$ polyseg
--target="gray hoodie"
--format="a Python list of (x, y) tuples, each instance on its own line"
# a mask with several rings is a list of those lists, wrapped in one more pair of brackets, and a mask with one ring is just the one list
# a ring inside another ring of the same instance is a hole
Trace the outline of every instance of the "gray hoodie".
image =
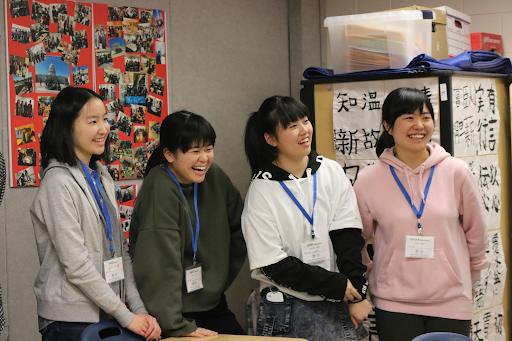
[[(125, 279), (121, 286), (121, 299), (114, 292), (103, 278), (104, 238), (103, 223), (87, 181), (79, 168), (70, 166), (52, 159), (49, 164), (41, 173), (41, 185), (30, 209), (40, 262), (40, 269), (34, 284), (39, 316), (46, 320), (76, 322), (99, 322), (100, 308), (113, 317), (124, 327), (130, 324), (135, 313), (147, 313), (136, 287), (125, 236), (117, 223), (112, 223), (113, 233), (119, 233), (123, 242), (122, 253)], [(107, 171), (100, 163), (96, 161), (96, 167), (105, 191), (113, 205), (117, 208), (114, 183)], [(124, 302), (125, 297), (133, 313), (129, 311)], [(113, 221), (119, 217), (112, 217)]]

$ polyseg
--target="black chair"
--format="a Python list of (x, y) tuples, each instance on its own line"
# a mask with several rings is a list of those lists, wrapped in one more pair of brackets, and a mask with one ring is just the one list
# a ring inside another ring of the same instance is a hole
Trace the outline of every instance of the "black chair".
[(85, 328), (81, 336), (81, 341), (103, 341), (101, 340), (110, 341), (145, 341), (145, 338), (132, 332), (129, 330), (120, 326), (118, 322), (112, 320), (110, 321), (102, 321), (91, 325)]

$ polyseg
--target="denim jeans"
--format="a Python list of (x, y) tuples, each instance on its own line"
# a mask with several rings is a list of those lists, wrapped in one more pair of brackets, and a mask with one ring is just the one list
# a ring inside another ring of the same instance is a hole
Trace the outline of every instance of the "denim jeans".
[[(261, 293), (260, 307), (256, 331), (256, 334), (262, 336), (272, 336), (290, 338), (304, 338), (310, 341), (324, 341), (328, 340), (353, 341), (358, 341), (367, 337), (367, 332), (361, 323), (356, 330), (351, 320), (347, 302), (305, 301), (284, 293), (284, 302), (271, 302), (266, 299), (266, 295), (272, 289), (266, 288)], [(273, 287), (272, 291), (277, 290)]]
[(63, 322), (57, 321), (51, 323), (40, 331), (42, 335), (42, 341), (81, 341), (81, 335), (84, 329), (92, 323), (67, 322)]

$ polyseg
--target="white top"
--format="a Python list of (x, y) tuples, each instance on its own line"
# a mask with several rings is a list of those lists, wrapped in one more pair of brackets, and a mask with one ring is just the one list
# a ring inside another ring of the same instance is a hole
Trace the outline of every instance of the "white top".
[[(251, 183), (246, 198), (244, 210), (242, 216), (242, 227), (248, 251), (248, 256), (253, 278), (260, 281), (260, 290), (266, 287), (275, 286), (280, 290), (302, 299), (309, 301), (324, 300), (320, 297), (298, 292), (278, 285), (270, 280), (261, 272), (260, 268), (277, 263), (290, 255), (304, 261), (300, 244), (312, 241), (311, 234), (311, 225), (306, 218), (278, 182), (278, 175), (268, 171), (258, 173)], [(338, 162), (317, 155), (317, 177), (318, 185), (314, 219), (315, 241), (324, 240), (328, 243), (330, 258), (314, 264), (319, 266), (329, 271), (339, 272), (336, 263), (336, 258), (329, 236), (329, 231), (346, 228), (358, 228), (363, 229), (355, 195), (350, 182)], [(309, 170), (307, 177), (283, 181), (307, 212), (311, 214), (313, 203), (313, 174), (316, 169)]]

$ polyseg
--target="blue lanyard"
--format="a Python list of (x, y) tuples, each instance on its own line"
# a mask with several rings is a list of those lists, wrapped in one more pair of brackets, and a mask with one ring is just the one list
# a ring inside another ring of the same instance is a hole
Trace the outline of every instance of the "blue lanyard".
[[(198, 239), (200, 227), (198, 212), (197, 197), (197, 183), (194, 183), (194, 204), (196, 219), (196, 228), (195, 235), (190, 217), (189, 218), (190, 227), (191, 231), (192, 239), (192, 246), (194, 254), (193, 257), (193, 267), (196, 263), (196, 259)], [(169, 169), (167, 165), (164, 165), (164, 167), (167, 172), (171, 177), (177, 185), (181, 193), (185, 203), (187, 203), (184, 193), (181, 186), (176, 177)]]
[(419, 212), (413, 203), (409, 195), (401, 182), (397, 176), (396, 172), (395, 172), (393, 167), (390, 164), (389, 166), (392, 174), (395, 180), (411, 207), (417, 218), (418, 224), (418, 234), (422, 236), (422, 229), (420, 221), (421, 216), (422, 216), (429, 190), (435, 169), (435, 165), (431, 167), (431, 172), (424, 191), (425, 197), (420, 206)]
[(95, 198), (99, 208), (106, 222), (107, 229), (110, 242), (110, 249), (112, 258), (114, 257), (115, 253), (113, 246), (113, 241), (112, 232), (111, 221), (107, 206), (102, 194), (101, 186), (101, 182), (99, 178), (98, 173), (93, 169), (94, 182), (91, 176), (89, 169), (86, 164), (82, 162), (82, 165), (88, 181), (89, 186)]
[(283, 181), (279, 181), (280, 184), (295, 204), (300, 210), (304, 216), (308, 220), (311, 225), (311, 234), (312, 238), (315, 238), (314, 225), (314, 209), (316, 204), (317, 192), (317, 173), (314, 173), (313, 177), (314, 181), (314, 187), (313, 206), (313, 210), (311, 214), (312, 215), (309, 215), (290, 190)]

